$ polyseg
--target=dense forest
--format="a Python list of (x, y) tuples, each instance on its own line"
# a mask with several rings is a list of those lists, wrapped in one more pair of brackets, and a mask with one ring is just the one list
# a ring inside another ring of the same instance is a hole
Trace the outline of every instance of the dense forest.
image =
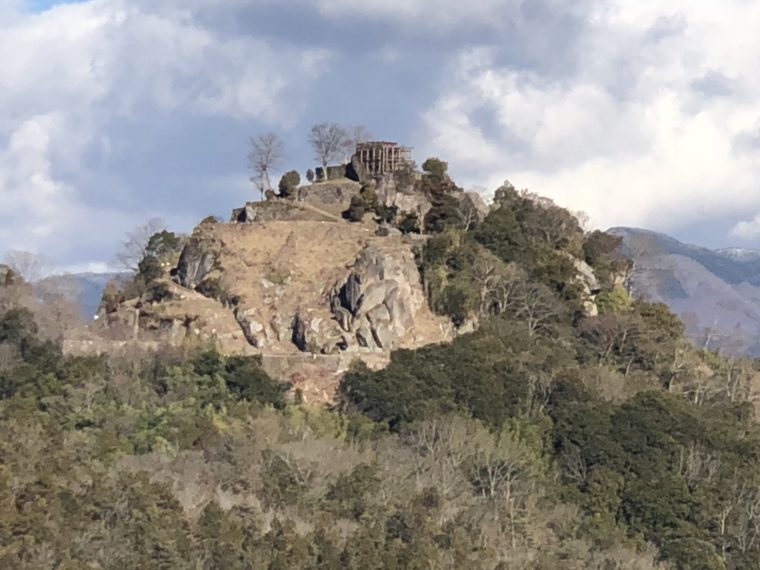
[[(449, 344), (395, 352), (387, 369), (373, 372), (357, 362), (341, 383), (338, 401), (332, 409), (309, 407), (264, 373), (255, 357), (224, 356), (205, 346), (189, 346), (156, 354), (90, 358), (64, 356), (40, 309), (19, 302), (19, 283), (7, 277), (0, 296), (0, 568), (201, 569), (591, 569), (747, 569), (760, 567), (760, 433), (754, 403), (757, 364), (701, 351), (684, 339), (682, 323), (664, 306), (628, 297), (623, 279), (630, 264), (616, 254), (618, 239), (600, 232), (585, 233), (573, 215), (549, 202), (506, 185), (496, 192), (494, 207), (482, 223), (467, 224), (446, 194), (446, 171), (429, 168), (420, 182), (436, 201), (423, 226), (433, 235), (418, 256), (431, 306), (466, 333)], [(574, 259), (589, 263), (599, 280), (598, 315), (589, 316)]]

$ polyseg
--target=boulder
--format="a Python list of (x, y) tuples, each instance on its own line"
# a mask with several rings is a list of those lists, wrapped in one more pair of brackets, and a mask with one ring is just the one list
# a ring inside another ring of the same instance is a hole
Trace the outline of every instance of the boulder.
[(379, 226), (375, 232), (375, 235), (382, 237), (395, 236), (399, 236), (403, 233), (398, 229), (392, 226), (385, 224)]
[(196, 237), (192, 237), (183, 249), (176, 269), (174, 273), (175, 280), (184, 287), (191, 289), (195, 289), (202, 283), (205, 278), (215, 267), (217, 259), (216, 253), (210, 249), (208, 242), (200, 240)]
[(265, 326), (253, 318), (256, 313), (252, 310), (244, 310), (240, 308), (235, 308), (234, 315), (236, 320), (240, 326), (243, 333), (246, 339), (253, 347), (261, 349), (266, 346), (267, 338), (267, 334)]
[(478, 223), (482, 222), (491, 210), (479, 192), (469, 191), (463, 194), (460, 204), (460, 209), (466, 221), (470, 223)]
[(275, 339), (280, 343), (283, 339), (283, 320), (280, 314), (278, 313), (273, 315), (269, 322), (270, 328), (272, 329)]
[(372, 331), (373, 337), (378, 347), (383, 350), (389, 350), (394, 347), (395, 337), (391, 323), (386, 321), (381, 321), (373, 324)]
[(348, 310), (352, 315), (356, 315), (362, 293), (361, 278), (360, 274), (355, 272), (350, 275), (340, 291), (340, 302), (344, 308)]
[(248, 202), (245, 206), (233, 210), (230, 221), (240, 223), (248, 223), (256, 221), (256, 212), (252, 202)]
[(572, 259), (576, 272), (578, 282), (582, 284), (585, 292), (590, 295), (595, 295), (599, 293), (601, 289), (599, 282), (592, 267), (584, 261), (574, 257)]
[(356, 329), (355, 335), (358, 343), (360, 347), (367, 348), (375, 348), (374, 339), (372, 329), (369, 323), (365, 320), (363, 320)]
[(596, 297), (601, 290), (601, 287), (593, 269), (588, 263), (569, 254), (567, 254), (568, 259), (572, 262), (576, 272), (575, 281), (582, 287), (582, 292), (583, 314), (588, 317), (593, 317), (599, 314), (596, 302)]
[(347, 345), (344, 332), (336, 321), (326, 319), (311, 311), (306, 313), (299, 313), (294, 316), (292, 327), (292, 341), (299, 351), (317, 354), (332, 354), (345, 349)]
[[(351, 272), (331, 300), (332, 312), (345, 333), (353, 332), (358, 346), (383, 351), (391, 350), (399, 346), (401, 340), (414, 325), (414, 315), (425, 302), (419, 272), (411, 252), (402, 255), (398, 250), (386, 249), (373, 245), (364, 248), (359, 254)], [(350, 328), (345, 326), (345, 318), (341, 309), (352, 316)]]

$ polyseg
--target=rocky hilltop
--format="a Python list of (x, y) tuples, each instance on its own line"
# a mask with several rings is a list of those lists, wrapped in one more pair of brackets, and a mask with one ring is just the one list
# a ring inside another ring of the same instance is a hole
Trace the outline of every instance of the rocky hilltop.
[(276, 221), (248, 224), (217, 224), (202, 226), (196, 230), (182, 253), (175, 274), (177, 282), (182, 288), (201, 292), (227, 309), (246, 342), (252, 348), (273, 353), (306, 352), (317, 354), (384, 352), (397, 348), (418, 346), (442, 338), (440, 319), (432, 316), (427, 307), (414, 254), (425, 238), (406, 236), (377, 236), (367, 228), (344, 223), (303, 220), (299, 221)]
[[(152, 237), (133, 281), (125, 287), (107, 288), (96, 322), (67, 336), (63, 349), (70, 354), (95, 354), (139, 349), (158, 350), (165, 346), (212, 346), (226, 355), (257, 355), (271, 377), (290, 383), (308, 401), (332, 401), (340, 378), (357, 359), (374, 370), (387, 366), (392, 351), (451, 341), (458, 333), (472, 331), (482, 319), (523, 302), (523, 310), (537, 313), (530, 332), (535, 332), (556, 308), (548, 289), (527, 287), (527, 274), (510, 261), (515, 252), (503, 252), (505, 261), (494, 257), (479, 246), (462, 247), (461, 235), (485, 220), (489, 210), (478, 194), (464, 192), (450, 180), (443, 161), (428, 159), (420, 172), (408, 169), (352, 180), (336, 171), (305, 187), (289, 184), (299, 176), (293, 171), (282, 178), (279, 196), (269, 191), (267, 199), (234, 209), (228, 222), (207, 217), (188, 237), (162, 231)], [(565, 238), (542, 253), (542, 263), (557, 265), (552, 284), (577, 301), (577, 310), (588, 317), (598, 314), (595, 298), (601, 287), (593, 270), (579, 255), (583, 233), (574, 220), (564, 221), (572, 238), (564, 251)], [(545, 209), (560, 210), (527, 194), (521, 197), (511, 185), (502, 189), (502, 201), (513, 195), (528, 218)], [(490, 224), (493, 235), (511, 227), (509, 220)], [(470, 268), (457, 278), (462, 265)]]
[[(176, 263), (169, 264), (146, 292), (134, 298), (122, 298), (110, 308), (103, 308), (98, 323), (71, 333), (64, 343), (67, 353), (105, 353), (137, 347), (154, 349), (167, 342), (176, 346), (208, 342), (227, 354), (259, 354), (266, 371), (300, 389), (307, 399), (330, 400), (340, 375), (358, 358), (374, 369), (386, 365), (393, 350), (449, 341), (455, 332), (449, 319), (434, 314), (428, 306), (417, 261), (427, 236), (414, 233), (403, 234), (392, 226), (368, 219), (354, 224), (340, 217), (363, 186), (352, 180), (326, 182), (305, 187), (297, 199), (253, 202), (233, 211), (230, 223), (205, 220), (184, 241)], [(431, 207), (423, 198), (406, 198), (404, 213), (422, 217)], [(387, 182), (380, 200), (393, 204), (401, 193), (387, 191)]]

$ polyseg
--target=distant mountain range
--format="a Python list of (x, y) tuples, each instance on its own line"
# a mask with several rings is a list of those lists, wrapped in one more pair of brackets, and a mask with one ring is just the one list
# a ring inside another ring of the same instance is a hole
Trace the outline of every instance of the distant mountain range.
[(622, 253), (635, 261), (632, 282), (633, 292), (646, 298), (666, 303), (685, 323), (689, 336), (700, 345), (730, 353), (760, 356), (760, 250), (737, 248), (714, 250), (683, 243), (667, 235), (642, 229), (619, 227), (607, 231), (623, 238)]
[(50, 276), (36, 283), (34, 288), (58, 292), (69, 298), (74, 299), (80, 309), (81, 315), (84, 319), (89, 320), (95, 315), (100, 303), (103, 291), (110, 280), (126, 278), (128, 274), (120, 273), (76, 273)]

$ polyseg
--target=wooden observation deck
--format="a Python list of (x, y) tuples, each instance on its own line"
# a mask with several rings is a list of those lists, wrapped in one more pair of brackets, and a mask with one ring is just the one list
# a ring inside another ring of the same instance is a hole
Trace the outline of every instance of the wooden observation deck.
[(394, 142), (377, 141), (357, 143), (355, 156), (363, 168), (366, 174), (372, 176), (381, 175), (394, 172), (412, 162), (412, 148), (401, 146)]

